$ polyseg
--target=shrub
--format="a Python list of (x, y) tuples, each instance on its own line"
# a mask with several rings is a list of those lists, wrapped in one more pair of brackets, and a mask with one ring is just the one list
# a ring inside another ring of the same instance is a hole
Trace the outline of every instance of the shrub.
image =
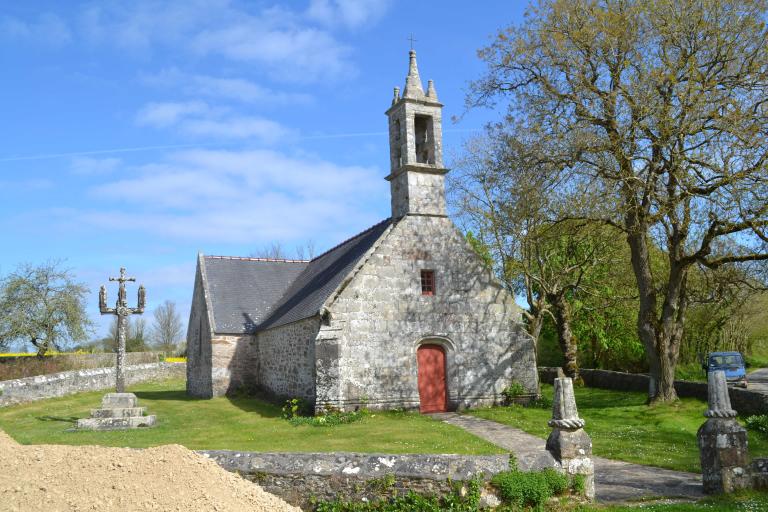
[(552, 496), (564, 493), (568, 488), (568, 477), (551, 469), (546, 469), (539, 472), (523, 472), (515, 470), (499, 473), (491, 480), (491, 484), (498, 489), (501, 499), (507, 504), (520, 507), (530, 506), (539, 508)]
[(502, 394), (505, 398), (505, 402), (508, 404), (514, 403), (515, 399), (520, 396), (527, 393), (526, 389), (523, 385), (516, 381), (512, 381), (509, 385), (502, 390)]
[(309, 411), (308, 405), (302, 398), (291, 398), (286, 401), (282, 409), (282, 417), (285, 419), (290, 420), (300, 416), (306, 416)]
[(424, 496), (411, 491), (402, 496), (396, 496), (392, 498), (373, 502), (346, 502), (338, 500), (330, 501), (322, 501), (315, 504), (315, 511), (320, 512), (368, 512), (372, 511), (401, 512), (441, 512), (445, 511), (460, 512), (474, 512), (478, 510), (480, 495), (480, 481), (474, 480), (467, 483), (468, 488), (466, 492), (462, 493), (460, 483), (454, 486), (452, 492), (445, 496)]
[(293, 425), (330, 426), (351, 423), (362, 420), (368, 413), (367, 409), (362, 409), (352, 412), (345, 412), (335, 407), (327, 406), (318, 415), (312, 415), (309, 404), (301, 398), (294, 398), (286, 401), (282, 409), (282, 417), (287, 420)]
[(768, 436), (768, 415), (765, 414), (761, 415), (753, 415), (746, 418), (745, 421), (746, 427), (751, 430), (758, 432), (764, 436)]
[(584, 495), (586, 491), (586, 481), (585, 476), (581, 474), (578, 474), (573, 476), (571, 484), (573, 493), (577, 495)]

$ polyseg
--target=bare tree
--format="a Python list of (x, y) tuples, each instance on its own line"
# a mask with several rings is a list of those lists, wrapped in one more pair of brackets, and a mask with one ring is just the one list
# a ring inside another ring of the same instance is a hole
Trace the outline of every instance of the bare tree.
[(61, 262), (54, 261), (37, 266), (22, 264), (15, 271), (0, 281), (0, 342), (18, 341), (29, 342), (37, 349), (39, 358), (44, 356), (49, 349), (60, 350), (66, 343), (86, 340), (92, 326), (86, 311), (86, 299), (89, 291), (84, 285), (76, 282), (71, 270), (62, 267)]
[[(251, 257), (273, 259), (291, 259), (284, 247), (280, 242), (275, 242), (264, 246), (260, 249), (251, 253)], [(297, 245), (295, 249), (295, 258), (301, 260), (311, 260), (315, 255), (315, 242), (311, 239), (301, 245)]]
[(152, 338), (155, 346), (164, 351), (170, 353), (174, 352), (179, 342), (182, 338), (182, 333), (183, 325), (174, 302), (167, 300), (154, 310), (154, 316), (152, 328)]
[(260, 249), (251, 253), (251, 257), (274, 259), (286, 259), (287, 257), (284, 248), (280, 242), (274, 242), (269, 245), (265, 245)]
[[(768, 136), (768, 30), (764, 22), (768, 2), (761, 0), (646, 1), (642, 0), (540, 0), (521, 27), (506, 28), (480, 55), (488, 64), (488, 73), (473, 85), (468, 101), (473, 105), (491, 105), (501, 98), (508, 100), (508, 127), (525, 128), (531, 136), (548, 144), (550, 160), (560, 164), (542, 168), (559, 174), (564, 186), (589, 190), (600, 197), (597, 204), (610, 206), (593, 212), (586, 204), (576, 216), (607, 223), (623, 231), (628, 244), (640, 302), (637, 321), (638, 336), (643, 343), (650, 368), (650, 401), (675, 401), (674, 377), (689, 301), (688, 276), (695, 264), (710, 268), (768, 261)], [(659, 247), (669, 260), (662, 276), (651, 264), (652, 247)]]

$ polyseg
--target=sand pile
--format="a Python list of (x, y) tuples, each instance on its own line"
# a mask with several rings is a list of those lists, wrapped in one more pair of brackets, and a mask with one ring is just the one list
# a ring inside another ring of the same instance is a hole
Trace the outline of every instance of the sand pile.
[(0, 511), (101, 511), (105, 510), (146, 511), (181, 511), (185, 512), (206, 511), (299, 511), (277, 497), (264, 491), (258, 486), (222, 469), (215, 463), (181, 446), (171, 445), (140, 450), (124, 448), (110, 448), (91, 446), (69, 446), (47, 445), (21, 446), (0, 429)]

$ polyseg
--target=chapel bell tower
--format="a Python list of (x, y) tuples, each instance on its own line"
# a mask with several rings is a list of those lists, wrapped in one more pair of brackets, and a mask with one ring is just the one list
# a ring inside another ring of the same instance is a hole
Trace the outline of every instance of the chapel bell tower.
[(392, 105), (386, 112), (389, 122), (390, 160), (390, 174), (385, 178), (390, 182), (391, 194), (392, 218), (396, 219), (407, 215), (446, 216), (444, 179), (448, 169), (443, 168), (441, 118), (442, 104), (438, 102), (437, 95), (433, 82), (429, 79), (426, 94), (423, 89), (418, 70), (415, 51), (411, 49), (409, 68), (404, 91), (401, 97), (399, 88), (395, 87)]

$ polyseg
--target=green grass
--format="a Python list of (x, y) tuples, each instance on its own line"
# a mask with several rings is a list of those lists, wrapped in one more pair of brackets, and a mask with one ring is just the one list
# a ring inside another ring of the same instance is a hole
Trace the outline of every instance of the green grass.
[[(696, 432), (705, 419), (703, 415), (707, 405), (702, 401), (694, 399), (682, 399), (674, 404), (650, 406), (645, 405), (646, 394), (634, 392), (622, 392), (582, 387), (575, 390), (579, 413), (586, 421), (585, 429), (593, 440), (593, 453), (598, 456), (659, 467), (692, 472), (700, 472)], [(513, 426), (543, 438), (547, 437), (551, 429), (547, 427), (547, 421), (551, 416), (551, 410), (531, 407), (512, 406), (472, 410), (470, 414)], [(749, 444), (751, 457), (768, 456), (768, 439), (757, 433), (749, 431)], [(552, 385), (542, 385), (542, 394), (551, 398), (553, 391)]]
[(245, 451), (303, 451), (307, 452), (348, 451), (396, 453), (432, 453), (487, 454), (504, 453), (501, 449), (469, 434), (460, 429), (415, 413), (375, 412), (360, 422), (329, 427), (293, 426), (280, 416), (280, 407), (247, 397), (200, 400), (186, 396), (183, 379), (132, 386), (129, 390), (137, 395), (140, 405), (148, 408), (148, 413), (157, 415), (159, 425), (150, 429), (103, 432), (70, 432), (77, 418), (89, 417), (90, 408), (98, 408), (104, 391), (92, 392), (34, 402), (0, 409), (0, 427), (22, 444), (54, 444), (119, 446), (140, 448), (168, 444), (179, 444), (191, 449), (227, 449)]

